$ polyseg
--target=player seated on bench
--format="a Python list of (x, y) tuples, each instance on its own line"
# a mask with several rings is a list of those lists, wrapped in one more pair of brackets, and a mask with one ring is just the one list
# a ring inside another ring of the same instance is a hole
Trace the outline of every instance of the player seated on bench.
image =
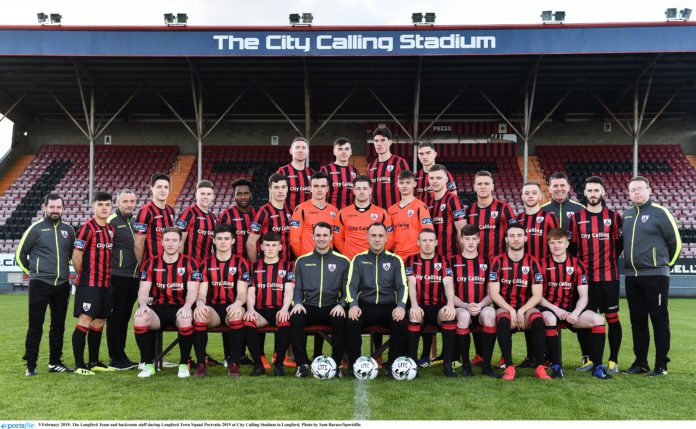
[(552, 378), (564, 378), (560, 357), (561, 344), (558, 337), (557, 324), (559, 320), (569, 325), (570, 329), (577, 330), (583, 329), (591, 331), (590, 337), (591, 341), (590, 358), (594, 366), (592, 372), (595, 377), (602, 379), (608, 379), (613, 378), (607, 373), (607, 369), (602, 363), (605, 340), (605, 329), (604, 320), (599, 314), (586, 309), (588, 298), (588, 285), (585, 267), (580, 260), (567, 254), (569, 243), (567, 230), (560, 228), (555, 228), (550, 231), (547, 237), (550, 250), (550, 255), (542, 261), (541, 265), (544, 278), (544, 290), (539, 309), (542, 313), (546, 328), (546, 343), (552, 366)]
[(532, 333), (532, 344), (534, 353), (532, 366), (536, 367), (534, 371), (535, 376), (542, 379), (550, 379), (543, 365), (544, 355), (544, 323), (542, 315), (535, 307), (541, 302), (543, 277), (537, 259), (525, 253), (526, 232), (524, 226), (512, 222), (508, 227), (504, 237), (508, 247), (506, 252), (497, 256), (493, 259), (489, 276), (489, 293), (496, 307), (497, 333), (498, 340), (506, 367), (502, 379), (507, 380), (512, 380), (516, 378), (515, 368), (512, 361), (512, 330), (524, 331), (529, 329)]
[(202, 278), (194, 313), (194, 346), (198, 364), (194, 377), (206, 377), (206, 347), (208, 338), (207, 329), (217, 327), (223, 324), (229, 327), (229, 335), (223, 336), (228, 342), (228, 347), (230, 351), (229, 377), (239, 377), (240, 356), (243, 340), (243, 321), (249, 277), (249, 263), (244, 259), (232, 254), (232, 246), (235, 241), (235, 230), (229, 224), (222, 224), (217, 226), (214, 232), (215, 253), (205, 260), (200, 270)]
[(180, 355), (178, 377), (182, 378), (189, 377), (188, 360), (193, 342), (192, 307), (196, 300), (200, 278), (200, 274), (193, 260), (178, 252), (181, 239), (181, 231), (176, 227), (166, 227), (162, 233), (163, 254), (146, 261), (143, 267), (138, 295), (139, 308), (134, 315), (134, 328), (136, 341), (141, 353), (141, 360), (145, 365), (137, 377), (146, 378), (155, 374), (154, 359), (154, 336), (151, 331), (163, 329), (174, 325), (178, 328)]
[(265, 373), (261, 358), (262, 353), (256, 330), (263, 327), (271, 325), (277, 327), (278, 331), (275, 335), (275, 347), (276, 358), (273, 368), (273, 376), (284, 376), (283, 364), (290, 340), (290, 318), (289, 311), (293, 296), (294, 281), (293, 263), (280, 259), (279, 254), (281, 247), (281, 236), (275, 232), (267, 232), (261, 238), (264, 258), (251, 265), (250, 281), (247, 293), (247, 311), (244, 316), (244, 337), (255, 365), (250, 376), (259, 376)]

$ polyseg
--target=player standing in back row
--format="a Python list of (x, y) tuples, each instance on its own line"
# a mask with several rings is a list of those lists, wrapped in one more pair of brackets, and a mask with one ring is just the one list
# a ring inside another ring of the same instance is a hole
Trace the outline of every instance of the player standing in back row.
[(217, 225), (217, 217), (209, 210), (214, 198), (214, 186), (212, 182), (206, 180), (202, 180), (197, 184), (196, 197), (196, 204), (191, 206), (184, 210), (176, 225), (182, 232), (182, 244), (180, 249), (180, 253), (190, 257), (198, 268), (211, 255), (213, 242), (213, 234)]
[(163, 250), (162, 243), (162, 232), (165, 228), (174, 226), (175, 218), (175, 213), (173, 208), (167, 204), (167, 198), (169, 194), (169, 176), (163, 173), (155, 173), (151, 176), (150, 183), (150, 187), (152, 194), (152, 201), (143, 206), (135, 218), (135, 225), (136, 235), (134, 241), (134, 249), (136, 258), (141, 267), (144, 266), (144, 262), (153, 257), (162, 254)]
[[(423, 142), (418, 145), (417, 153), (418, 158), (421, 163), (422, 167), (416, 174), (416, 196), (428, 206), (429, 206), (433, 199), (433, 192), (429, 184), (429, 171), (436, 162), (437, 153), (432, 142)], [(457, 186), (451, 173), (447, 172), (447, 182), (446, 186), (448, 191), (457, 197)]]
[[(622, 338), (622, 329), (619, 319), (619, 281), (618, 258), (623, 251), (622, 220), (619, 214), (603, 206), (603, 199), (605, 192), (603, 180), (599, 177), (593, 176), (586, 179), (584, 192), (589, 206), (570, 217), (568, 226), (572, 242), (577, 249), (577, 256), (588, 269), (588, 298), (587, 309), (604, 314), (608, 324), (608, 337), (610, 353), (607, 373), (618, 373), (618, 356)], [(584, 357), (590, 353), (589, 336), (579, 332), (578, 336)], [(584, 359), (581, 370), (589, 370), (599, 363)]]
[(392, 144), (392, 132), (387, 128), (377, 128), (373, 133), (373, 137), (374, 147), (378, 157), (368, 164), (367, 171), (373, 186), (373, 200), (374, 204), (386, 210), (398, 201), (397, 177), (400, 172), (409, 169), (406, 161), (402, 158), (391, 153), (390, 148)]
[(289, 150), (292, 157), (291, 163), (281, 167), (276, 172), (276, 174), (281, 174), (288, 178), (288, 182), (287, 205), (290, 213), (292, 213), (298, 205), (311, 198), (310, 191), (310, 177), (314, 174), (314, 170), (308, 167), (308, 162), (309, 144), (303, 137), (296, 137), (293, 141)]
[(485, 255), (492, 261), (496, 256), (505, 252), (505, 236), (509, 224), (515, 222), (515, 214), (507, 203), (493, 197), (494, 183), (492, 173), (483, 170), (476, 173), (474, 180), (474, 189), (477, 195), (477, 201), (466, 209), (466, 218), (469, 224), (478, 225), (481, 237), (479, 253)]
[(351, 205), (353, 202), (352, 181), (359, 175), (358, 170), (354, 167), (349, 165), (349, 160), (352, 154), (351, 144), (347, 138), (339, 138), (334, 141), (334, 147), (333, 152), (336, 158), (333, 163), (323, 166), (320, 171), (325, 173), (329, 179), (329, 188), (327, 201), (336, 207), (340, 210), (345, 207)]

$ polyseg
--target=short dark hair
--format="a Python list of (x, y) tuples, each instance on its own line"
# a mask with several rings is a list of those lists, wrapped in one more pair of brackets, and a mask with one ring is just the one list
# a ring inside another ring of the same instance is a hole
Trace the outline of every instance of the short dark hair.
[(334, 146), (342, 146), (346, 144), (351, 144), (349, 140), (346, 138), (340, 137), (342, 138), (337, 138), (333, 143)]
[(294, 138), (291, 145), (298, 141), (305, 142), (308, 146), (309, 144), (309, 143), (306, 138), (297, 136), (299, 137), (297, 137)]
[(167, 227), (162, 230), (162, 238), (165, 234), (173, 232), (178, 234), (178, 235), (181, 240), (182, 235), (181, 231), (178, 227), (174, 226), (169, 226), (171, 227)]
[(393, 136), (392, 131), (385, 127), (380, 127), (376, 129), (375, 129), (372, 134), (373, 138), (378, 135), (380, 135), (388, 139), (388, 140), (392, 140)]
[(109, 193), (104, 191), (96, 191), (94, 194), (93, 198), (93, 202), (102, 201), (107, 201), (111, 202), (112, 200), (112, 194)]
[(569, 233), (566, 229), (557, 227), (550, 230), (547, 235), (547, 241), (554, 239), (569, 238)]
[(274, 241), (281, 242), (281, 237), (277, 232), (269, 231), (262, 235), (261, 240), (262, 243), (268, 241)]
[(603, 188), (604, 186), (604, 182), (602, 178), (598, 176), (591, 176), (585, 179), (585, 184), (593, 183), (598, 184), (600, 184)]
[(565, 173), (561, 172), (555, 172), (557, 173), (553, 173), (549, 178), (549, 184), (552, 180), (557, 179), (563, 179), (567, 182), (569, 183), (569, 181), (568, 177)]
[(332, 227), (329, 223), (322, 221), (314, 225), (312, 232), (314, 233), (315, 232), (317, 228), (326, 228), (330, 230), (330, 232), (333, 232), (333, 228)]
[(422, 148), (430, 148), (434, 151), (436, 151), (436, 149), (433, 143), (428, 141), (427, 142), (423, 142), (419, 143), (417, 148), (419, 149)]
[(429, 233), (434, 234), (437, 240), (437, 234), (434, 229), (430, 228), (423, 228), (419, 233), (419, 237), (420, 239), (420, 235), (424, 233)]
[(650, 187), (649, 181), (646, 177), (642, 176), (634, 176), (629, 182), (629, 184), (635, 181), (641, 181), (645, 183), (647, 187)]
[(409, 170), (403, 170), (398, 174), (397, 179), (398, 180), (402, 180), (415, 179), (415, 175)]
[(513, 223), (512, 223), (507, 226), (506, 235), (507, 236), (509, 231), (512, 229), (520, 229), (526, 232), (526, 229), (519, 223), (515, 222)]
[(152, 174), (150, 180), (150, 186), (154, 187), (157, 181), (162, 180), (169, 182), (170, 180), (169, 176), (167, 174), (159, 172), (155, 172), (157, 173)]
[(494, 181), (493, 175), (494, 174), (489, 171), (485, 170), (481, 170), (477, 172), (474, 177), (474, 181), (479, 177), (490, 177), (492, 182)]
[(61, 201), (61, 205), (65, 206), (63, 198), (58, 194), (56, 193), (51, 193), (47, 195), (46, 196), (44, 200), (44, 206), (48, 206), (50, 200), (51, 201), (59, 200)]
[(329, 179), (327, 175), (327, 174), (322, 171), (318, 171), (313, 174), (312, 175), (310, 178), (310, 185), (313, 180), (315, 180), (326, 179), (328, 184)]
[(536, 181), (526, 181), (523, 185), (522, 189), (523, 188), (530, 185), (537, 186), (540, 190), (541, 188), (540, 183)]
[(371, 185), (372, 185), (372, 183), (370, 177), (366, 175), (357, 175), (353, 180), (353, 185), (360, 182), (366, 182)]
[(447, 175), (448, 171), (446, 167), (442, 164), (435, 164), (430, 168), (429, 173), (431, 172), (442, 171)]
[(371, 224), (367, 227), (368, 234), (371, 228), (372, 229), (374, 227), (381, 227), (385, 229), (386, 232), (387, 230), (387, 228), (385, 224), (381, 222), (375, 222)]
[(463, 226), (460, 233), (461, 237), (468, 236), (480, 235), (480, 231), (478, 227), (478, 226), (472, 224), (468, 224)]
[(210, 181), (206, 180), (202, 180), (197, 183), (196, 189), (205, 188), (209, 188), (213, 190), (215, 189), (214, 184)]
[(216, 236), (221, 233), (224, 233), (229, 232), (232, 236), (232, 238), (235, 238), (236, 232), (234, 228), (229, 224), (220, 224), (215, 228), (214, 232), (214, 236)]
[(271, 188), (274, 183), (279, 183), (277, 182), (283, 181), (285, 182), (287, 186), (289, 186), (289, 182), (288, 178), (284, 175), (278, 173), (274, 173), (269, 176), (268, 181), (268, 187)]
[(231, 183), (231, 186), (233, 190), (233, 192), (236, 192), (236, 188), (239, 186), (247, 186), (251, 191), (251, 181), (245, 178), (239, 178)]

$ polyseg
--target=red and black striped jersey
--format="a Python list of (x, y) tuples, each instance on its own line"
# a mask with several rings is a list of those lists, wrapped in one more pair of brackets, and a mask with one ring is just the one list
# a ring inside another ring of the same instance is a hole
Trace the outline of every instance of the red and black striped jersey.
[(136, 234), (142, 235), (146, 235), (144, 246), (143, 261), (163, 253), (162, 240), (162, 232), (165, 228), (175, 226), (175, 213), (173, 208), (167, 204), (164, 209), (158, 208), (152, 201), (143, 206), (135, 218), (135, 228)]
[(605, 207), (600, 213), (592, 213), (585, 209), (573, 215), (569, 222), (569, 233), (571, 242), (577, 245), (577, 256), (588, 269), (590, 281), (619, 281), (619, 273), (617, 260), (623, 249), (622, 224), (622, 218), (618, 213)]
[(586, 269), (579, 259), (568, 255), (565, 261), (559, 263), (554, 261), (550, 255), (541, 262), (544, 280), (543, 297), (552, 304), (566, 311), (572, 312), (575, 308), (579, 296), (577, 289), (580, 286), (587, 286), (587, 282)]
[(460, 200), (448, 192), (439, 200), (433, 200), (428, 208), (431, 215), (432, 223), (438, 239), (437, 253), (449, 260), (459, 253), (459, 249), (456, 228), (454, 224), (456, 221), (465, 220), (466, 216)]
[(345, 207), (353, 204), (353, 186), (352, 182), (358, 174), (358, 170), (352, 166), (342, 166), (332, 163), (321, 167), (320, 171), (325, 173), (329, 177), (328, 184), (329, 188), (328, 192), (327, 201), (340, 210)]
[(524, 227), (527, 235), (527, 240), (525, 246), (525, 252), (540, 260), (544, 258), (548, 255), (548, 251), (547, 234), (551, 229), (559, 227), (559, 223), (553, 214), (540, 209), (537, 213), (529, 215), (523, 212), (517, 216), (516, 221)]
[[(416, 174), (416, 186), (415, 195), (429, 207), (434, 199), (434, 195), (428, 181), (428, 174), (421, 168)], [(448, 178), (446, 186), (449, 192), (457, 193), (457, 187), (452, 175), (448, 170), (447, 175)]]
[(219, 224), (228, 224), (232, 226), (235, 231), (235, 242), (232, 248), (232, 254), (243, 258), (248, 259), (246, 244), (248, 237), (248, 235), (251, 231), (251, 225), (256, 215), (256, 210), (252, 206), (249, 213), (244, 213), (240, 212), (237, 206), (233, 206), (224, 211), (221, 215), (219, 220)]
[(367, 165), (367, 172), (372, 182), (372, 187), (373, 203), (378, 206), (386, 210), (394, 204), (398, 202), (400, 197), (397, 185), (397, 178), (399, 173), (404, 170), (409, 170), (407, 163), (403, 158), (392, 154), (389, 159), (381, 163), (378, 157)]
[(505, 236), (508, 224), (515, 221), (515, 216), (510, 206), (506, 203), (497, 199), (493, 199), (492, 203), (488, 206), (481, 209), (476, 201), (466, 209), (466, 216), (468, 223), (478, 226), (480, 233), (479, 253), (485, 255), (491, 260), (498, 255), (506, 251), (505, 244)]
[(482, 255), (472, 259), (465, 258), (460, 254), (452, 258), (448, 264), (453, 273), (454, 287), (455, 295), (462, 301), (466, 303), (480, 303), (488, 294), (488, 276), (490, 267), (488, 259)]
[(294, 259), (291, 247), (289, 243), (289, 235), (291, 215), (292, 211), (288, 209), (287, 202), (283, 209), (277, 209), (269, 202), (259, 209), (254, 220), (251, 225), (251, 229), (250, 233), (262, 236), (267, 232), (272, 231), (281, 235), (281, 249), (280, 258), (290, 261)]
[(211, 254), (213, 245), (214, 231), (217, 225), (217, 219), (213, 213), (209, 212), (203, 212), (197, 205), (193, 205), (184, 210), (176, 225), (182, 232), (188, 232), (187, 237), (184, 245), (183, 254), (191, 257), (199, 267)]
[(208, 283), (208, 287), (206, 299), (206, 304), (233, 304), (237, 296), (237, 285), (239, 281), (249, 282), (249, 264), (245, 259), (232, 255), (230, 259), (223, 261), (219, 260), (215, 255), (211, 255), (203, 264), (200, 270), (202, 278), (200, 283)]
[(405, 272), (407, 277), (414, 277), (416, 281), (416, 294), (419, 305), (425, 306), (432, 305), (446, 305), (446, 298), (444, 284), (445, 277), (452, 277), (452, 270), (448, 267), (445, 259), (441, 255), (436, 255), (430, 259), (424, 259), (420, 254), (409, 256), (405, 263)]
[(149, 304), (154, 305), (163, 305), (167, 304), (178, 305), (184, 305), (186, 301), (186, 296), (188, 289), (187, 282), (197, 281), (201, 281), (201, 275), (194, 261), (186, 255), (180, 255), (175, 263), (170, 264), (165, 262), (161, 254), (145, 262), (141, 276), (141, 280), (152, 283)]
[(100, 287), (111, 287), (111, 261), (113, 245), (114, 228), (111, 224), (107, 223), (103, 226), (99, 225), (94, 217), (83, 225), (78, 232), (74, 244), (74, 248), (83, 251), (82, 268), (78, 278), (77, 286)]
[(255, 309), (278, 309), (282, 308), (285, 289), (285, 283), (295, 283), (293, 263), (281, 260), (272, 264), (268, 264), (262, 259), (253, 264), (250, 272), (251, 280), (249, 286), (255, 288), (256, 298)]
[(312, 168), (306, 167), (302, 170), (298, 170), (293, 167), (292, 164), (288, 164), (279, 168), (276, 173), (284, 175), (288, 178), (288, 191), (286, 199), (289, 212), (292, 213), (297, 206), (303, 202), (311, 198), (310, 185), (310, 178), (315, 172)]
[(525, 254), (522, 259), (518, 261), (514, 261), (505, 253), (499, 255), (493, 260), (489, 274), (489, 282), (500, 282), (500, 293), (503, 299), (513, 308), (518, 309), (525, 305), (528, 300), (532, 297), (532, 284), (543, 284), (543, 276), (538, 261), (530, 255)]

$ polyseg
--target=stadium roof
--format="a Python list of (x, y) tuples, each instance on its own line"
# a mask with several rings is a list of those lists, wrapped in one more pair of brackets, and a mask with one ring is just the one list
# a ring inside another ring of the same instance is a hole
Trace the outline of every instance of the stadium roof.
[(0, 27), (0, 108), (4, 111), (21, 97), (10, 117), (69, 121), (58, 101), (77, 118), (83, 117), (83, 104), (76, 78), (78, 74), (85, 93), (94, 85), (96, 113), (113, 114), (138, 90), (119, 116), (119, 120), (176, 120), (169, 106), (187, 120), (195, 117), (191, 85), (202, 88), (204, 119), (218, 119), (240, 94), (244, 94), (226, 116), (226, 120), (283, 120), (284, 115), (302, 124), (308, 111), (311, 120), (320, 121), (333, 116), (333, 120), (364, 121), (389, 118), (388, 111), (401, 121), (413, 120), (415, 99), (421, 120), (430, 120), (442, 113), (441, 120), (499, 119), (493, 104), (505, 115), (520, 116), (524, 110), (525, 89), (534, 98), (532, 120), (540, 120), (563, 99), (551, 118), (558, 121), (609, 117), (607, 110), (632, 117), (634, 106), (634, 84), (638, 82), (641, 110), (644, 91), (651, 86), (645, 110), (648, 118), (658, 112), (673, 98), (662, 115), (679, 117), (696, 115), (696, 25), (688, 22), (631, 24), (432, 27), (323, 27), (245, 28), (155, 27)]

